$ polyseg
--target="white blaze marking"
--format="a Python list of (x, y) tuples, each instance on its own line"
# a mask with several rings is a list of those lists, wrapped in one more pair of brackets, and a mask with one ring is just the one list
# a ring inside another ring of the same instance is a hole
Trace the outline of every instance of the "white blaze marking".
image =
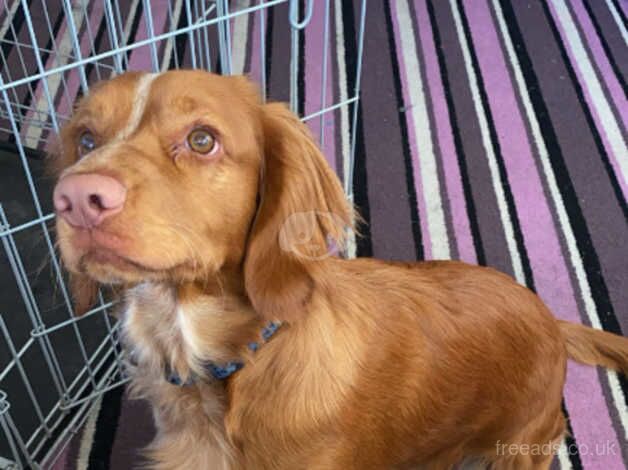
[(130, 136), (137, 128), (144, 113), (153, 80), (157, 78), (160, 74), (158, 73), (147, 73), (139, 78), (136, 88), (136, 92), (131, 111), (127, 125), (116, 134), (113, 140), (115, 142), (123, 140)]

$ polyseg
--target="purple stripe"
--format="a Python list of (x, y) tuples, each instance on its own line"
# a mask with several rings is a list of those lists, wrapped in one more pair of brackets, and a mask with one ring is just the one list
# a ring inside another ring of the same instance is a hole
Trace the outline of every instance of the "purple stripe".
[(543, 4), (533, 2), (525, 5), (513, 1), (512, 8), (519, 24), (523, 25), (522, 32), (528, 54), (547, 108), (548, 118), (551, 122), (566, 170), (570, 178), (586, 226), (582, 226), (575, 220), (576, 228), (589, 231), (579, 234), (581, 243), (590, 237), (593, 251), (583, 248), (580, 252), (584, 258), (599, 262), (600, 270), (597, 274), (589, 270), (588, 276), (599, 302), (606, 293), (622, 330), (628, 331), (628, 316), (624, 314), (628, 305), (628, 291), (625, 284), (625, 256), (618, 256), (617, 247), (628, 245), (628, 234), (622, 208), (614, 191), (606, 168), (576, 89), (570, 80), (556, 80), (559, 76), (569, 77), (569, 71), (561, 58), (561, 53), (545, 14)]
[[(569, 60), (572, 64), (579, 83), (582, 88), (586, 102), (591, 112), (596, 126), (599, 131), (603, 143), (625, 198), (628, 198), (628, 183), (623, 176), (618, 159), (626, 156), (614, 154), (613, 148), (610, 144), (606, 129), (603, 124), (584, 77), (579, 63), (577, 59), (574, 55), (573, 49), (554, 6), (553, 2), (548, 2), (551, 13), (559, 32), (568, 54)], [(624, 103), (623, 108), (628, 108)]]
[[(61, 115), (69, 115), (72, 109), (73, 103), (77, 95), (80, 84), (78, 69), (72, 69), (68, 77), (66, 84), (67, 95), (65, 95), (57, 105), (57, 113)], [(96, 31), (103, 17), (103, 7), (102, 2), (95, 2), (91, 12), (88, 11), (90, 30)], [(80, 40), (80, 47), (82, 56), (85, 57), (89, 55), (91, 51), (91, 45), (89, 36), (85, 30)]]
[[(576, 295), (570, 281), (568, 269), (560, 247), (559, 237), (536, 165), (532, 147), (527, 135), (525, 122), (520, 112), (516, 96), (502, 52), (499, 47), (500, 42), (486, 1), (465, 0), (465, 7), (482, 75), (485, 81), (489, 102), (506, 167), (538, 293), (557, 317), (580, 323)], [(571, 424), (579, 444), (592, 448), (602, 439), (607, 440), (619, 448), (597, 373), (595, 369), (571, 364), (564, 394), (570, 412)], [(587, 469), (623, 469), (621, 455), (593, 456), (584, 453), (580, 456)]]
[(51, 470), (65, 470), (69, 468), (69, 459), (70, 449), (69, 444), (61, 453), (56, 459), (51, 467), (47, 467)]
[(414, 0), (420, 40), (422, 49), (427, 80), (424, 86), (430, 94), (435, 120), (435, 138), (437, 138), (441, 154), (441, 164), (445, 176), (446, 190), (452, 216), (452, 222), (459, 256), (461, 260), (471, 263), (478, 263), (470, 227), (466, 204), (453, 136), (453, 132), (450, 125), (449, 112), (440, 75), (439, 66), (426, 4), (424, 0)]
[[(367, 185), (370, 216), (370, 231), (373, 257), (401, 260), (416, 258), (416, 249), (410, 215), (412, 210), (409, 203), (408, 188), (406, 184), (406, 168), (403, 152), (404, 144), (400, 128), (399, 113), (392, 70), (392, 61), (386, 17), (385, 2), (369, 2), (364, 41), (365, 52), (363, 60), (362, 89), (366, 91), (361, 96), (362, 117), (364, 134), (364, 154), (356, 156), (358, 161), (363, 160), (367, 174)], [(364, 188), (365, 182), (356, 176), (355, 186)], [(356, 0), (354, 11), (358, 12), (359, 8)], [(377, 53), (368, 54), (369, 50)]]
[[(128, 70), (152, 71), (151, 46), (147, 45), (139, 48), (133, 49), (131, 53), (128, 66)], [(161, 30), (166, 28), (168, 13), (168, 0), (151, 0), (151, 5), (153, 24), (155, 30), (155, 34), (159, 34)], [(146, 19), (146, 11), (143, 11), (135, 39), (135, 43), (148, 38), (148, 33)]]
[(582, 0), (571, 0), (571, 5), (585, 36), (586, 42), (600, 71), (601, 79), (605, 82), (617, 112), (620, 116), (625, 128), (628, 128), (628, 105), (620, 83), (619, 82), (602, 47), (601, 43), (589, 16), (584, 7)]
[[(399, 64), (404, 102), (409, 109), (404, 114), (407, 123), (408, 139), (412, 157), (413, 177), (414, 184), (417, 197), (417, 209), (419, 213), (419, 219), (421, 226), (421, 231), (424, 254), (425, 259), (433, 259), (432, 252), (431, 235), (427, 220), (427, 210), (425, 198), (425, 192), (422, 186), (421, 172), (419, 160), (421, 157), (419, 150), (415, 128), (414, 112), (410, 106), (418, 106), (418, 103), (412, 103), (409, 93), (409, 85), (412, 81), (412, 77), (408, 77), (408, 73), (402, 48), (399, 26), (397, 19), (397, 2), (393, 1), (390, 5), (395, 38), (396, 53), (398, 58)], [(437, 178), (436, 173), (427, 177)], [(410, 53), (416, 53), (416, 51), (410, 51)], [(414, 81), (412, 85), (417, 85)]]
[[(315, 3), (311, 20), (305, 31), (305, 116), (320, 110), (323, 85), (321, 80), (323, 63), (325, 16), (325, 2)], [(335, 117), (333, 112), (328, 112), (323, 115), (323, 122), (325, 134), (325, 141), (322, 150), (332, 168), (336, 169), (335, 126)], [(324, 106), (326, 107), (332, 104), (333, 94), (332, 56), (333, 49), (330, 44), (334, 37), (331, 30), (331, 21), (329, 21), (328, 30), (328, 50), (325, 93), (326, 98)], [(319, 137), (321, 128), (320, 124), (321, 120), (317, 117), (307, 122), (317, 142)], [(331, 17), (332, 11), (330, 4), (329, 14)]]
[[(47, 120), (51, 112), (46, 105), (42, 112), (37, 112), (35, 117), (35, 111), (44, 94), (44, 80), (38, 80), (33, 98), (26, 114), (25, 124), (21, 130), (22, 139), (25, 139), (32, 125), (36, 128), (41, 126), (40, 121)], [(60, 58), (55, 50), (65, 34), (68, 27), (67, 20), (64, 16), (62, 24), (52, 42), (51, 51), (44, 65), (44, 69), (47, 70), (54, 68), (55, 64)], [(56, 93), (51, 93), (51, 99), (54, 103)], [(54, 19), (49, 12), (51, 23)], [(63, 82), (61, 81), (59, 87), (63, 88)], [(48, 30), (46, 27), (45, 31), (48, 35)], [(34, 120), (38, 122), (35, 123), (31, 122)], [(42, 50), (37, 53), (41, 54)]]

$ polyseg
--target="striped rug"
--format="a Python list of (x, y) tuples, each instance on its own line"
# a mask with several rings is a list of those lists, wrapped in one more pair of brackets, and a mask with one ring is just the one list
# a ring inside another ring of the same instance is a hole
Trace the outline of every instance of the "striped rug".
[[(537, 292), (558, 317), (618, 333), (628, 332), (628, 147), (628, 59), (627, 0), (369, 0), (367, 13), (361, 99), (356, 130), (355, 202), (368, 225), (357, 245), (357, 255), (408, 260), (453, 258), (497, 267)], [(611, 372), (570, 364), (564, 399), (570, 434), (553, 464), (560, 469), (620, 470), (628, 463), (627, 379)], [(359, 0), (331, 0), (326, 90), (321, 91), (322, 53), (325, 43), (324, 0), (316, 0), (312, 21), (299, 37), (298, 109), (304, 116), (354, 94)], [(153, 431), (150, 414), (143, 403), (126, 400), (121, 389), (105, 395), (83, 429), (57, 461), (55, 469), (127, 469), (137, 462), (138, 449), (149, 441)], [(260, 83), (265, 70), (266, 91), (271, 99), (289, 100), (290, 45), (286, 3), (260, 14), (233, 19), (234, 72), (244, 71)], [(309, 122), (316, 136), (325, 128), (323, 147), (331, 165), (343, 176), (347, 170), (351, 117), (346, 107)], [(199, 51), (199, 38), (183, 35), (158, 45), (159, 66), (192, 66), (191, 51), (195, 50), (197, 66), (222, 70), (216, 48)], [(75, 11), (84, 56), (111, 48), (105, 29), (102, 2), (91, 2), (86, 12)], [(148, 37), (142, 1), (120, 1), (129, 43)], [(51, 84), (59, 113), (67, 115), (80, 87), (76, 71)], [(0, 18), (5, 26), (10, 18), (15, 28), (1, 28), (0, 33), (27, 41), (22, 19), (7, 5)], [(122, 57), (129, 69), (149, 69), (152, 65), (151, 49), (145, 46)], [(67, 26), (60, 8), (48, 2), (53, 30), (59, 44), (67, 44)], [(19, 88), (17, 99), (31, 109), (46, 110), (40, 83), (36, 81), (33, 95)], [(151, 1), (156, 32), (171, 28), (166, 1)], [(38, 126), (25, 125), (19, 131), (36, 146), (43, 148), (48, 134)], [(172, 1), (174, 26), (183, 27), (189, 23), (182, 1)], [(86, 67), (90, 81), (109, 73), (114, 60), (108, 59), (103, 67)], [(15, 46), (1, 43), (8, 64), (20, 70)], [(54, 54), (45, 57), (45, 67), (62, 66), (63, 58)], [(257, 2), (243, 0), (231, 2), (236, 9)], [(260, 62), (260, 41), (265, 41), (266, 61)], [(209, 42), (216, 45), (216, 30), (208, 30)]]

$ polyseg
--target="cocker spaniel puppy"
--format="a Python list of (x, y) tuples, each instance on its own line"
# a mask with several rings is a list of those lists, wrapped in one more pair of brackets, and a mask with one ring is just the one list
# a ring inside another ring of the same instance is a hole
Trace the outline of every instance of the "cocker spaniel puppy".
[(340, 247), (354, 218), (338, 180), (304, 126), (283, 104), (262, 104), (252, 84), (242, 77), (224, 77), (198, 71), (174, 71), (161, 74), (128, 73), (96, 86), (80, 103), (61, 135), (54, 203), (61, 254), (69, 270), (78, 312), (88, 309), (97, 283), (119, 285), (125, 291), (121, 319), (134, 391), (151, 401), (159, 434), (147, 452), (155, 469), (333, 469), (448, 468), (465, 459), (480, 459), (496, 469), (548, 469), (553, 455), (498, 455), (495, 443), (540, 445), (560, 442), (566, 429), (561, 404), (567, 358), (624, 371), (628, 370), (628, 339), (555, 319), (536, 295), (496, 270), (451, 261), (402, 263), (328, 256), (330, 242)]

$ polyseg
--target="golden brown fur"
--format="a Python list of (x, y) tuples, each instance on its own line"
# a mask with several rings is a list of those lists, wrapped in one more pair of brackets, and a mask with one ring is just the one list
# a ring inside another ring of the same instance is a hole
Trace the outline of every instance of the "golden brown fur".
[[(126, 74), (99, 86), (82, 101), (61, 136), (59, 167), (62, 181), (67, 175), (90, 174), (110, 175), (127, 188), (124, 209), (95, 228), (77, 228), (58, 217), (59, 241), (64, 261), (72, 273), (80, 310), (85, 310), (94, 282), (124, 286), (123, 331), (132, 365), (133, 391), (151, 401), (159, 434), (147, 453), (157, 469), (332, 469), (447, 468), (464, 459), (481, 459), (497, 469), (548, 468), (552, 455), (499, 455), (496, 443), (540, 445), (560, 441), (566, 427), (560, 406), (567, 356), (586, 363), (628, 370), (628, 340), (556, 320), (535, 294), (494, 270), (455, 262), (395, 263), (369, 259), (346, 260), (327, 255), (330, 236), (340, 245), (353, 218), (338, 181), (303, 126), (282, 104), (261, 104), (252, 86), (243, 78), (187, 71), (163, 74), (153, 81), (141, 119), (131, 132), (117, 139), (137, 104), (135, 93), (141, 74)], [(223, 148), (212, 158), (197, 155), (184, 145), (186, 135), (199, 124), (213, 130)], [(211, 380), (202, 366), (206, 360), (222, 363), (238, 359), (246, 365), (226, 381)], [(246, 348), (268, 320), (283, 320), (283, 327), (254, 354)], [(96, 136), (97, 148), (79, 160), (76, 141), (87, 128)], [(179, 387), (166, 382), (163, 371), (169, 366), (185, 379), (194, 374), (205, 377), (192, 385)]]

